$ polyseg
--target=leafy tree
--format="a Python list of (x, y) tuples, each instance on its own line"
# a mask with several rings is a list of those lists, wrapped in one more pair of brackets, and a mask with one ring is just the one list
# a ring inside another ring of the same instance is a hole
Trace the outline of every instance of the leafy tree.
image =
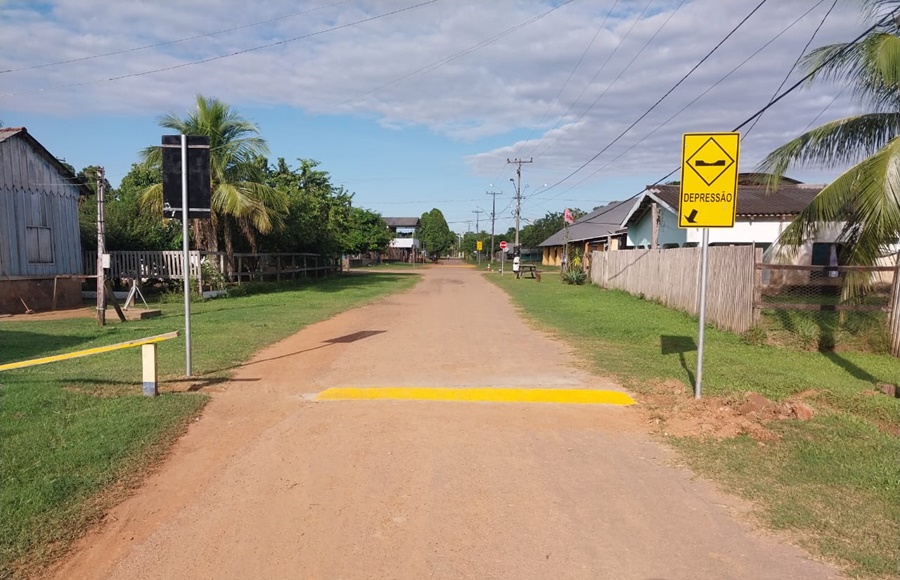
[[(856, 44), (834, 44), (815, 49), (804, 58), (803, 65), (819, 79), (848, 83), (852, 87), (855, 97), (868, 112), (829, 122), (805, 133), (770, 153), (760, 165), (760, 170), (771, 174), (768, 186), (775, 188), (783, 175), (792, 166), (852, 166), (821, 191), (786, 229), (780, 238), (782, 244), (795, 247), (814, 237), (826, 223), (845, 222), (838, 239), (847, 250), (842, 256), (850, 265), (870, 265), (890, 251), (889, 247), (900, 235), (900, 134), (900, 30), (894, 18), (882, 18), (878, 27)], [(881, 9), (898, 3), (881, 0), (864, 0), (870, 15), (877, 18)], [(854, 294), (866, 284), (865, 278), (848, 276), (847, 294)]]
[[(266, 168), (266, 183), (286, 198), (287, 208), (283, 221), (284, 225), (261, 239), (261, 245), (267, 251), (298, 252), (310, 252), (334, 255), (346, 250), (351, 224), (352, 195), (341, 187), (332, 186), (328, 172), (317, 169), (319, 162), (302, 158), (300, 168), (292, 169), (283, 158), (279, 158), (275, 166)], [(257, 162), (265, 164), (265, 159)]]
[[(218, 251), (220, 236), (230, 259), (234, 251), (235, 230), (239, 231), (255, 250), (257, 233), (265, 234), (277, 229), (287, 208), (287, 200), (283, 194), (265, 183), (265, 175), (256, 159), (267, 152), (267, 147), (256, 126), (242, 117), (236, 110), (219, 100), (198, 95), (196, 101), (196, 109), (183, 119), (171, 113), (160, 117), (159, 126), (181, 134), (209, 136), (210, 146), (211, 221), (194, 220), (195, 239), (204, 250)], [(159, 183), (145, 190), (142, 199), (145, 204), (161, 209), (162, 187)], [(143, 160), (153, 168), (161, 165), (161, 147), (149, 147), (142, 152)]]
[(385, 252), (393, 237), (386, 223), (378, 213), (362, 208), (352, 208), (350, 215), (350, 229), (345, 237), (344, 250), (349, 253)]
[(434, 208), (420, 217), (420, 227), (417, 233), (417, 237), (425, 246), (425, 250), (433, 257), (435, 257), (446, 254), (454, 245), (456, 241), (456, 235), (450, 229), (441, 210)]

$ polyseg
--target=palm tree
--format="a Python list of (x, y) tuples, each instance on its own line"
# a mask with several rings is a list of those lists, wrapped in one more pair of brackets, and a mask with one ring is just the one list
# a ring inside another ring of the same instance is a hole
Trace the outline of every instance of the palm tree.
[[(256, 126), (243, 118), (233, 108), (219, 100), (198, 95), (196, 110), (183, 119), (174, 114), (163, 115), (158, 121), (160, 126), (182, 134), (208, 136), (210, 141), (211, 218), (209, 222), (198, 220), (193, 221), (194, 236), (199, 248), (209, 251), (217, 251), (220, 230), (230, 265), (233, 254), (235, 227), (245, 236), (255, 252), (255, 232), (267, 233), (279, 225), (287, 207), (286, 196), (264, 183), (265, 177), (259, 163), (253, 163), (256, 158), (269, 152)], [(142, 193), (142, 203), (162, 211), (162, 184), (156, 184)], [(143, 162), (156, 166), (161, 165), (161, 147), (149, 147), (142, 152)]]
[[(792, 166), (851, 167), (824, 188), (785, 230), (779, 240), (784, 247), (796, 247), (813, 237), (827, 224), (844, 223), (837, 240), (847, 249), (843, 256), (848, 265), (875, 265), (879, 259), (896, 253), (896, 244), (900, 234), (900, 19), (900, 3), (895, 0), (864, 0), (866, 14), (877, 22), (858, 43), (826, 45), (809, 53), (802, 62), (813, 78), (847, 83), (857, 101), (869, 112), (832, 121), (803, 134), (772, 152), (759, 164), (759, 170), (771, 174), (769, 186), (774, 188), (787, 170)], [(893, 354), (900, 357), (900, 293), (895, 282), (892, 319)], [(847, 276), (844, 291), (846, 297), (857, 295), (868, 285), (871, 278), (865, 275)], [(900, 275), (900, 254), (898, 256), (896, 277)]]

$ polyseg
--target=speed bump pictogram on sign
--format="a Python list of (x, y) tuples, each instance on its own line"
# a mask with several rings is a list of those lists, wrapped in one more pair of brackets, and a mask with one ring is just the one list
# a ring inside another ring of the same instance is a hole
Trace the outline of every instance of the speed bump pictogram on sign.
[(733, 227), (735, 221), (740, 133), (688, 133), (683, 135), (683, 150), (681, 188), (679, 198), (679, 228), (714, 227)]

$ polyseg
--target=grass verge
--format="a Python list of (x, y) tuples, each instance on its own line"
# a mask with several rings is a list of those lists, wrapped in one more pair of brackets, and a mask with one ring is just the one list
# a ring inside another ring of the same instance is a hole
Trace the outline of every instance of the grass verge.
[[(193, 392), (169, 392), (151, 400), (141, 396), (141, 349), (129, 349), (47, 365), (0, 373), (0, 578), (28, 575), (58, 555), (167, 449), (206, 402), (208, 396)], [(282, 339), (305, 326), (394, 292), (410, 288), (419, 277), (376, 272), (309, 282), (245, 285), (240, 296), (192, 304), (193, 382), (225, 380), (233, 366), (250, 357), (257, 349)], [(153, 305), (163, 310), (163, 317), (98, 327), (92, 318), (41, 321), (21, 320), (0, 322), (0, 364), (94, 347), (184, 329), (183, 305), (176, 300)], [(159, 344), (159, 370), (162, 383), (184, 380), (184, 337)]]
[[(669, 437), (695, 471), (719, 481), (723, 488), (756, 502), (759, 521), (771, 528), (789, 531), (801, 545), (829, 560), (840, 563), (851, 576), (900, 578), (900, 400), (873, 393), (876, 382), (900, 382), (900, 361), (889, 356), (860, 353), (807, 352), (747, 343), (739, 336), (709, 328), (706, 332), (703, 395), (737, 400), (751, 390), (778, 402), (805, 392), (805, 399), (818, 411), (812, 421), (777, 421), (766, 425), (776, 436), (763, 442), (746, 435), (721, 439), (697, 437)], [(695, 376), (697, 323), (694, 317), (621, 292), (602, 290), (593, 286), (568, 286), (549, 276), (541, 283), (488, 274), (488, 279), (502, 287), (532, 320), (574, 344), (599, 373), (615, 375), (638, 395), (650, 395), (660, 383), (680, 381), (688, 392)]]

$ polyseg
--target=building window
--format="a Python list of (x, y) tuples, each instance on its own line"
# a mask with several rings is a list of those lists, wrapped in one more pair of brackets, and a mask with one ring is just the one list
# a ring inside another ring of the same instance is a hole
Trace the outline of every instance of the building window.
[[(843, 263), (842, 256), (843, 252), (842, 244), (826, 243), (813, 243), (811, 259), (811, 265), (816, 266), (837, 266)], [(813, 270), (810, 278), (838, 277), (838, 270), (823, 269), (821, 270)]]
[(51, 228), (40, 226), (26, 226), (26, 258), (29, 263), (53, 263), (53, 254)]

